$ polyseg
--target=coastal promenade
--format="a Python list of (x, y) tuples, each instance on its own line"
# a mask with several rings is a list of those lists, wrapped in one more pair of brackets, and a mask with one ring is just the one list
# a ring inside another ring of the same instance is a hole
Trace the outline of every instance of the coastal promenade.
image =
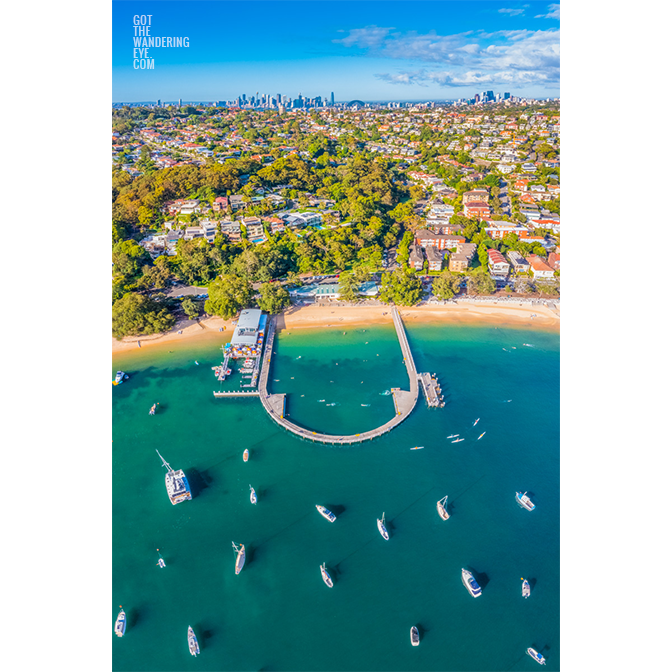
[(402, 321), (396, 307), (392, 307), (392, 317), (400, 344), (404, 362), (408, 373), (410, 390), (392, 389), (395, 412), (395, 416), (389, 421), (375, 429), (352, 435), (333, 435), (314, 432), (293, 423), (285, 418), (285, 394), (269, 394), (267, 388), (274, 343), (276, 320), (275, 316), (270, 318), (267, 324), (266, 342), (259, 381), (259, 396), (264, 407), (274, 421), (289, 431), (303, 438), (330, 444), (351, 444), (373, 439), (390, 431), (406, 419), (415, 407), (419, 394), (418, 375)]

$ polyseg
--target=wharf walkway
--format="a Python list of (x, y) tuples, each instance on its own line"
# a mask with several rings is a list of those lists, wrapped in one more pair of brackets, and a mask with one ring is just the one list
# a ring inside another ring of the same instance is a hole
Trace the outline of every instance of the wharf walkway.
[(417, 375), (421, 384), (428, 406), (433, 407), (442, 407), (445, 405), (441, 393), (441, 388), (436, 377), (428, 373), (422, 373)]
[(289, 431), (303, 438), (330, 444), (351, 444), (373, 439), (390, 431), (406, 419), (415, 407), (419, 395), (418, 375), (400, 315), (395, 307), (392, 307), (392, 317), (400, 344), (404, 361), (409, 377), (410, 391), (394, 388), (392, 392), (395, 410), (395, 415), (392, 419), (375, 429), (352, 435), (331, 435), (312, 431), (294, 424), (285, 418), (285, 394), (268, 394), (267, 387), (273, 350), (276, 323), (274, 315), (268, 322), (265, 347), (259, 382), (259, 396), (264, 407), (274, 421)]
[(216, 397), (244, 397), (259, 396), (259, 390), (252, 390), (249, 391), (241, 390), (238, 391), (213, 391), (213, 395)]

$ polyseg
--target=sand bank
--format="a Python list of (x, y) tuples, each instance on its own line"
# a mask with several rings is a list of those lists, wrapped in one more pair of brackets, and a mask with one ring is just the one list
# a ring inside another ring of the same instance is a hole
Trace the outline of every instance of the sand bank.
[[(559, 329), (560, 319), (559, 308), (553, 311), (544, 305), (532, 305), (516, 302), (496, 302), (477, 301), (445, 304), (424, 304), (410, 308), (400, 307), (400, 313), (406, 322), (444, 322), (448, 324), (485, 323), (507, 326), (518, 326), (533, 323), (535, 327)], [(287, 329), (326, 327), (339, 327), (346, 324), (380, 324), (391, 323), (390, 307), (385, 305), (346, 305), (336, 302), (332, 305), (292, 307), (278, 317), (278, 329)], [(197, 339), (212, 336), (223, 329), (227, 341), (233, 330), (233, 321), (211, 316), (198, 322), (190, 321), (179, 322), (174, 329), (164, 334), (126, 338), (121, 340), (112, 339), (112, 352), (116, 353), (165, 343)]]

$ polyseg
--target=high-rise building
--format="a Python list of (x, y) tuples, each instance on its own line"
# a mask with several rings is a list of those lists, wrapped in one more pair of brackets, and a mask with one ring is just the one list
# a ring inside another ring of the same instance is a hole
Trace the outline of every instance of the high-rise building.
[(158, 99), (156, 105), (159, 107), (161, 107), (161, 101), (162, 100)]
[(178, 104), (178, 105), (181, 109), (182, 105), (182, 100), (180, 97)]
[(334, 103), (334, 94), (335, 93), (331, 92), (331, 96), (330, 101), (331, 99), (331, 104), (333, 107)]
[(509, 92), (505, 92), (503, 96), (504, 100), (510, 99), (511, 95)]
[(487, 90), (486, 95), (487, 100), (491, 101), (494, 100), (494, 96), (493, 91), (488, 91)]

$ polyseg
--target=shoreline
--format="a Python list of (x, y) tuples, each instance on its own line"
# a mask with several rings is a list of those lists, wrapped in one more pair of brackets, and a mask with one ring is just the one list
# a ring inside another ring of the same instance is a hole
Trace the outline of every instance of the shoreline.
[[(412, 307), (398, 307), (400, 314), (405, 321), (432, 323), (443, 322), (454, 324), (497, 324), (507, 326), (519, 326), (526, 324), (539, 328), (560, 330), (560, 310), (552, 310), (545, 305), (525, 304), (517, 301), (503, 302), (480, 300), (475, 301), (441, 304), (423, 304)], [(294, 306), (277, 316), (277, 330), (338, 327), (345, 324), (392, 324), (390, 307), (384, 304), (366, 305), (347, 305), (336, 303), (329, 305)], [(227, 341), (233, 332), (233, 321), (214, 316), (199, 321), (181, 321), (170, 332), (146, 336), (128, 337), (121, 340), (112, 339), (112, 354), (182, 341), (191, 342), (220, 333)]]

